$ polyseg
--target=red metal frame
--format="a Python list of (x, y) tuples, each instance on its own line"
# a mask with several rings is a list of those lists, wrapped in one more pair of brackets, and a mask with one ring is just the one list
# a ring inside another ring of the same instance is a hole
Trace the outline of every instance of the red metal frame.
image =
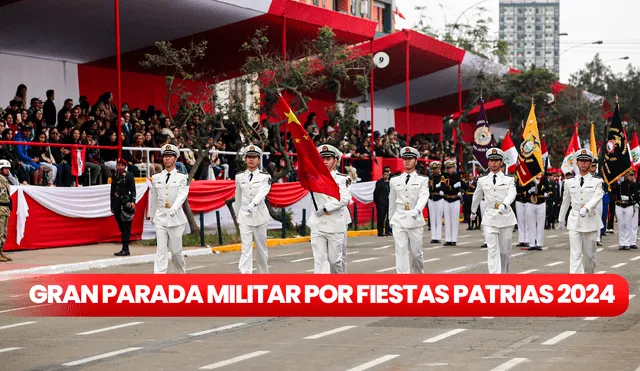
[(406, 31), (407, 32), (406, 41), (406, 49), (405, 72), (405, 91), (406, 105), (405, 114), (406, 116), (407, 138), (406, 142), (408, 146), (410, 143), (410, 110), (409, 112), (410, 106), (410, 33)]
[(116, 55), (116, 64), (117, 86), (116, 105), (117, 119), (116, 123), (118, 136), (118, 157), (121, 158), (122, 156), (122, 139), (121, 132), (122, 128), (121, 119), (121, 108), (122, 106), (121, 102), (122, 98), (121, 77), (121, 58), (120, 29), (120, 23), (119, 0), (114, 0), (115, 10), (115, 33)]

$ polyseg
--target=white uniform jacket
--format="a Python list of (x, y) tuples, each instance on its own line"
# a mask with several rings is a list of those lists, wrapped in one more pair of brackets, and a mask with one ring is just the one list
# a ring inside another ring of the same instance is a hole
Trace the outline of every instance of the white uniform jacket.
[(346, 233), (348, 226), (345, 224), (346, 218), (343, 213), (348, 212), (346, 207), (351, 197), (350, 189), (351, 181), (346, 175), (337, 172), (333, 172), (334, 179), (339, 186), (340, 196), (339, 200), (321, 193), (313, 193), (319, 211), (325, 208), (327, 212), (318, 216), (315, 212), (311, 214), (308, 224), (310, 228), (320, 232), (329, 233)]
[[(267, 223), (270, 219), (270, 215), (264, 201), (271, 188), (271, 176), (266, 172), (255, 170), (251, 178), (251, 172), (247, 170), (243, 172), (236, 174), (235, 180), (236, 184), (236, 188), (234, 208), (238, 217), (238, 223), (250, 226), (258, 226)], [(247, 207), (252, 202), (254, 206), (252, 212), (248, 212)]]
[[(406, 228), (417, 228), (426, 225), (422, 212), (429, 199), (429, 177), (418, 175), (415, 171), (410, 174), (409, 181), (407, 182), (407, 174), (403, 173), (390, 179), (389, 210), (389, 221), (391, 226), (396, 225)], [(414, 209), (420, 210), (420, 215), (415, 219), (411, 216)]]
[[(567, 221), (567, 229), (572, 231), (583, 232), (591, 232), (599, 230), (604, 227), (602, 221), (598, 208), (601, 201), (604, 195), (603, 183), (603, 179), (589, 174), (584, 176), (584, 183), (582, 187), (580, 185), (580, 175), (576, 175), (574, 178), (565, 180), (563, 198), (559, 214), (559, 220), (564, 222), (569, 206), (572, 206)], [(588, 210), (586, 217), (581, 217), (579, 213), (582, 206)]]
[[(486, 209), (481, 211), (482, 215), (482, 225), (502, 228), (517, 225), (517, 220), (515, 214), (511, 208), (511, 204), (514, 202), (516, 195), (515, 181), (513, 177), (507, 176), (502, 172), (496, 173), (496, 184), (493, 183), (494, 175), (492, 172), (478, 179), (476, 190), (474, 192), (472, 200), (471, 210), (476, 210), (484, 198)], [(505, 208), (501, 215), (498, 209), (500, 204), (504, 204)]]
[[(171, 174), (167, 182), (167, 176), (168, 172), (164, 170), (160, 173), (153, 175), (151, 182), (150, 199), (149, 216), (154, 224), (165, 227), (173, 227), (188, 223), (182, 207), (183, 203), (187, 200), (189, 189), (187, 182), (187, 175), (179, 173), (175, 168), (169, 173)], [(175, 216), (171, 217), (168, 212), (172, 209), (176, 211)]]

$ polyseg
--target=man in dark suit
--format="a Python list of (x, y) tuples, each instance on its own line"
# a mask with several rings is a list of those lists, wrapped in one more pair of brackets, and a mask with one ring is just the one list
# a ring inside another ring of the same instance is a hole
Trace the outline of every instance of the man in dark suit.
[(388, 215), (390, 186), (389, 187), (390, 169), (386, 167), (383, 171), (383, 177), (376, 182), (374, 191), (373, 198), (377, 211), (377, 224), (378, 236), (388, 236), (392, 233), (390, 228)]
[(111, 201), (111, 210), (116, 220), (122, 236), (122, 250), (113, 255), (120, 256), (130, 256), (129, 246), (132, 220), (135, 212), (136, 192), (136, 188), (133, 174), (127, 171), (128, 162), (120, 157), (117, 161), (116, 173), (112, 179), (110, 191)]

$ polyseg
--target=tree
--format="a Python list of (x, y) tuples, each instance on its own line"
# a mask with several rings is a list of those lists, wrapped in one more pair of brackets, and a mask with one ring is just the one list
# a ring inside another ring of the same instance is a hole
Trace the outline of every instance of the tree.
[[(330, 108), (328, 114), (339, 126), (343, 133), (357, 122), (358, 104), (368, 100), (369, 76), (374, 64), (371, 55), (338, 43), (331, 29), (325, 26), (319, 30), (316, 38), (302, 46), (299, 53), (287, 52), (288, 59), (284, 58), (281, 52), (272, 48), (267, 37), (266, 29), (257, 30), (249, 40), (239, 47), (239, 51), (251, 53), (242, 67), (243, 77), (236, 78), (231, 85), (222, 84), (226, 76), (219, 76), (203, 67), (201, 63), (207, 52), (207, 42), (193, 43), (179, 49), (168, 42), (156, 42), (157, 53), (147, 54), (140, 65), (166, 75), (167, 87), (167, 111), (171, 117), (173, 107), (178, 107), (173, 121), (179, 132), (176, 142), (181, 147), (189, 149), (195, 160), (190, 164), (189, 179), (193, 179), (199, 172), (208, 170), (209, 163), (208, 156), (212, 147), (211, 140), (224, 139), (237, 154), (236, 159), (241, 159), (241, 149), (250, 144), (256, 144), (276, 157), (284, 158), (285, 166), (279, 169), (273, 160), (266, 169), (271, 175), (274, 183), (293, 171), (290, 157), (285, 150), (281, 134), (281, 127), (286, 121), (275, 119), (281, 115), (273, 111), (280, 93), (285, 92), (290, 105), (299, 114), (309, 109), (307, 104), (313, 93), (328, 92), (335, 96), (336, 105)], [(185, 207), (193, 234), (197, 233), (199, 228), (186, 202)], [(252, 103), (247, 105), (242, 94), (247, 91), (258, 91)], [(251, 118), (258, 115), (267, 118), (265, 127), (261, 129)], [(270, 214), (276, 220), (281, 220), (281, 212), (267, 203)], [(227, 204), (238, 231), (238, 227), (231, 199)], [(237, 160), (233, 165), (243, 170), (244, 164)], [(247, 89), (231, 89), (230, 86), (239, 86)], [(193, 120), (196, 116), (200, 119), (197, 123)], [(188, 129), (195, 124), (195, 130)]]

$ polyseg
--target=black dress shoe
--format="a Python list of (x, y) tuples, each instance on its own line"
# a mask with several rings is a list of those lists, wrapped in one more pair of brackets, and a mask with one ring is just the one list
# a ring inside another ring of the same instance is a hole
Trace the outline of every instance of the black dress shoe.
[(629, 250), (629, 247), (627, 246), (621, 246), (620, 245), (619, 250)]
[(536, 246), (535, 249), (537, 251), (542, 251), (543, 250), (542, 246)]
[(517, 247), (525, 247), (527, 246), (526, 243), (519, 243), (518, 242)]
[(442, 242), (439, 240), (433, 240), (435, 241), (433, 242), (438, 244)]
[(429, 242), (432, 243), (436, 243), (436, 240), (433, 240), (433, 239)]
[(597, 241), (597, 246), (602, 246), (602, 243), (599, 241)]
[(130, 252), (127, 250), (122, 250), (116, 253), (113, 254), (116, 256), (130, 256)]
[(488, 246), (486, 243), (482, 245), (481, 248), (488, 248)]
[(526, 250), (531, 251), (532, 251), (536, 250), (536, 246), (531, 246)]
[(632, 245), (628, 248), (633, 249), (638, 249), (637, 245)]
[(452, 247), (453, 246), (456, 246), (458, 244), (455, 242), (451, 242)]
[(448, 241), (444, 243), (444, 246), (451, 246), (452, 244), (452, 243)]

